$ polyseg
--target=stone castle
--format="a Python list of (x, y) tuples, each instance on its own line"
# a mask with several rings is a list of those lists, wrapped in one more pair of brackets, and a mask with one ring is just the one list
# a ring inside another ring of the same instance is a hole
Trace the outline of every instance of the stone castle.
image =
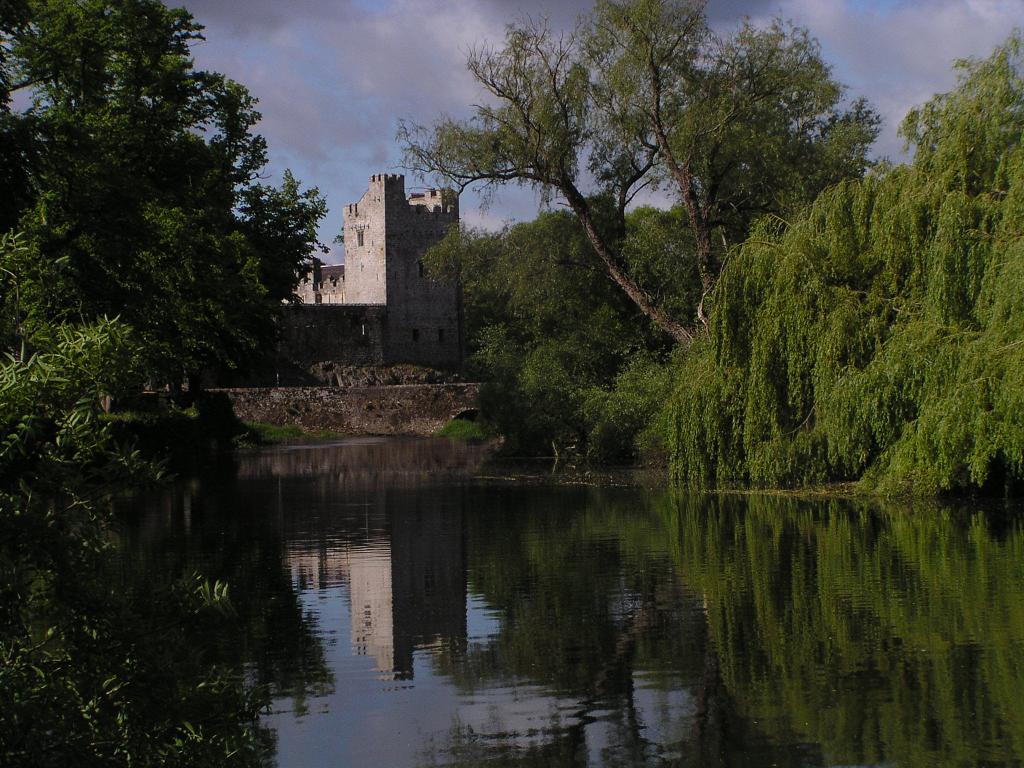
[(286, 308), (278, 354), (294, 370), (307, 370), (318, 365), (385, 365), (404, 363), (451, 369), (461, 366), (463, 346), (461, 296), (457, 285), (432, 279), (427, 275), (421, 258), (459, 222), (459, 198), (453, 190), (431, 189), (406, 196), (404, 175), (384, 174), (371, 176), (367, 190), (358, 202), (346, 205), (343, 214), (344, 266), (328, 266), (317, 263), (296, 289), (303, 305)]

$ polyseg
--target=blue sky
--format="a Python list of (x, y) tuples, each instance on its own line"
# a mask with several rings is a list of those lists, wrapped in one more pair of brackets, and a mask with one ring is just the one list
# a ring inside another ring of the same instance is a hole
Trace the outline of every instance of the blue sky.
[[(340, 229), (342, 206), (359, 198), (371, 173), (400, 172), (400, 149), (394, 140), (398, 118), (429, 123), (442, 113), (465, 116), (482, 95), (464, 68), (465, 53), (473, 44), (501, 39), (505, 24), (523, 14), (548, 16), (554, 27), (570, 27), (578, 15), (591, 7), (591, 0), (231, 0), (181, 0), (206, 28), (206, 41), (193, 49), (199, 67), (220, 71), (246, 85), (259, 100), (263, 119), (259, 128), (269, 141), (272, 179), (288, 167), (307, 185), (319, 186), (331, 208), (320, 235), (328, 243)], [(724, 31), (747, 15), (757, 23), (778, 15), (810, 28), (851, 95), (866, 95), (886, 119), (877, 154), (899, 160), (902, 147), (895, 130), (907, 109), (954, 84), (951, 62), (958, 57), (985, 56), (1016, 27), (1024, 26), (1024, 0), (711, 0), (707, 12), (714, 25)], [(483, 211), (471, 191), (460, 201), (464, 221), (493, 228), (508, 220), (529, 220), (536, 214), (538, 203), (531, 191), (508, 187)], [(342, 258), (337, 248), (328, 261)]]

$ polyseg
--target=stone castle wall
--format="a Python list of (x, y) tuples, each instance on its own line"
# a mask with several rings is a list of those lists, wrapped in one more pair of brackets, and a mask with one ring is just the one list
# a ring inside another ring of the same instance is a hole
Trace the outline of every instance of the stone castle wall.
[(208, 382), (209, 386), (241, 387), (308, 386), (323, 383), (315, 371), (326, 362), (357, 366), (378, 366), (386, 363), (386, 306), (332, 305), (314, 306), (299, 305), (284, 307), (279, 325), (279, 340), (275, 347), (269, 349), (251, 369), (234, 375), (224, 374)]
[(303, 368), (324, 360), (345, 360), (358, 365), (385, 364), (387, 336), (386, 324), (387, 310), (381, 306), (347, 305), (332, 304), (317, 306), (295, 306), (285, 308), (280, 327), (279, 355)]
[(443, 239), (452, 226), (457, 226), (459, 219), (458, 198), (451, 191), (429, 190), (405, 202), (404, 182), (398, 195), (403, 201), (402, 205), (390, 205), (386, 212), (388, 336), (388, 352), (391, 362), (406, 362), (452, 368), (460, 366), (462, 349), (460, 296), (456, 285), (429, 278), (421, 261), (429, 248)]
[(231, 400), (236, 416), (244, 421), (284, 425), (297, 425), (307, 431), (327, 430), (349, 435), (432, 435), (455, 416), (478, 408), (479, 384), (430, 384), (369, 387), (286, 387), (221, 389)]
[[(431, 189), (407, 196), (403, 175), (384, 174), (371, 176), (367, 190), (358, 202), (344, 207), (345, 266), (317, 266), (299, 285), (298, 292), (306, 307), (286, 308), (280, 353), (288, 359), (361, 363), (408, 363), (441, 368), (456, 368), (461, 365), (463, 344), (460, 292), (456, 286), (429, 278), (424, 269), (421, 258), (459, 222), (458, 196), (450, 190)], [(350, 339), (345, 322), (328, 317), (320, 321), (304, 313), (310, 309), (315, 312), (348, 306), (379, 307), (382, 313), (373, 317), (374, 329), (370, 340)], [(340, 329), (343, 338), (335, 340), (329, 336)]]

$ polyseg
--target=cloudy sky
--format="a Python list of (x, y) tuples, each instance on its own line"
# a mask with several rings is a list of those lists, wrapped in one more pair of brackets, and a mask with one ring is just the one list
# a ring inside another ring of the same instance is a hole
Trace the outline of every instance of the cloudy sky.
[[(226, 0), (180, 0), (206, 28), (206, 41), (194, 49), (198, 66), (219, 71), (245, 84), (260, 101), (261, 131), (269, 142), (273, 178), (289, 167), (306, 184), (320, 187), (331, 210), (320, 235), (328, 243), (340, 229), (342, 206), (359, 198), (371, 173), (402, 172), (400, 150), (393, 139), (399, 117), (427, 124), (442, 113), (465, 116), (481, 94), (464, 67), (467, 49), (485, 40), (500, 41), (506, 23), (522, 15), (547, 15), (554, 27), (570, 27), (592, 0)], [(908, 108), (953, 85), (951, 62), (956, 58), (987, 55), (1016, 26), (1024, 26), (1024, 0), (711, 0), (707, 13), (718, 30), (726, 31), (746, 15), (756, 22), (779, 15), (809, 28), (822, 44), (824, 54), (852, 95), (866, 95), (886, 120), (877, 153), (898, 160), (902, 149), (895, 130)], [(462, 199), (463, 218), (474, 224), (496, 226), (507, 220), (528, 220), (536, 214), (537, 202), (528, 191), (508, 189), (483, 212), (471, 192)], [(342, 257), (336, 249), (329, 261)]]

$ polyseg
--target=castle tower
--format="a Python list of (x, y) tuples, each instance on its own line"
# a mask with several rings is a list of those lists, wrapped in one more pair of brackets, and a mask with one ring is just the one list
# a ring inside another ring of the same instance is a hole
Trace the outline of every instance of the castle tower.
[(387, 362), (407, 362), (431, 366), (456, 367), (461, 364), (461, 306), (457, 285), (430, 279), (421, 261), (428, 249), (440, 241), (459, 220), (458, 195), (451, 190), (430, 189), (406, 196), (404, 175), (380, 174), (371, 177), (367, 190), (358, 203), (347, 205), (344, 210), (345, 271), (345, 304), (382, 304), (387, 306), (385, 345)]
[(277, 347), (273, 381), (280, 382), (280, 366), (296, 370), (294, 378), (305, 379), (317, 364), (368, 365), (411, 363), (436, 368), (459, 368), (462, 363), (463, 339), (460, 288), (452, 282), (430, 278), (422, 261), (425, 253), (459, 223), (459, 197), (453, 190), (429, 189), (406, 196), (404, 176), (392, 174), (373, 175), (359, 201), (343, 208), (344, 265), (325, 265), (316, 261), (309, 273), (302, 277), (296, 289), (302, 306), (287, 307), (281, 325), (281, 340)]
[(345, 304), (387, 304), (387, 214), (389, 208), (394, 209), (406, 206), (403, 175), (380, 174), (371, 176), (367, 190), (357, 203), (346, 205), (343, 214), (343, 227), (345, 250)]
[(428, 189), (411, 195), (399, 205), (389, 205), (386, 211), (386, 236), (387, 244), (386, 267), (386, 298), (388, 310), (388, 352), (393, 360), (442, 367), (458, 367), (461, 363), (461, 310), (459, 289), (454, 283), (432, 279), (427, 273), (422, 260), (428, 249), (442, 240), (451, 228), (459, 223), (458, 196), (451, 190)]

